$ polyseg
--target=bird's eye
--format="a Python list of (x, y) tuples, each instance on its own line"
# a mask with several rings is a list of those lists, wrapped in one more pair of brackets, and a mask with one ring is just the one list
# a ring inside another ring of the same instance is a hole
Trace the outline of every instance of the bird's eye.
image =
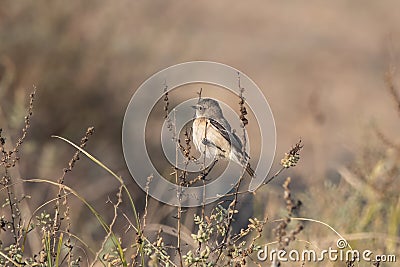
[(199, 110), (201, 111), (203, 109), (200, 105)]

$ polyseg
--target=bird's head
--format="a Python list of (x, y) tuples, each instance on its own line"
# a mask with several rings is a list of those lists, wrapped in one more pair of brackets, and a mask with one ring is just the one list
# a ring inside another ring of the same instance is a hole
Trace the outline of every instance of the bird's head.
[(223, 116), (221, 108), (219, 104), (216, 100), (208, 98), (206, 98), (199, 100), (199, 102), (194, 106), (193, 107), (196, 111), (196, 117), (205, 117), (218, 118)]

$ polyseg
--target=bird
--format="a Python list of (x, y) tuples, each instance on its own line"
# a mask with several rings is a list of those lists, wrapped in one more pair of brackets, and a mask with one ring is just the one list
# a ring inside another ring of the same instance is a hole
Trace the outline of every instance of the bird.
[(255, 172), (250, 165), (249, 160), (250, 158), (248, 154), (244, 151), (242, 142), (240, 139), (232, 129), (229, 123), (224, 116), (218, 101), (210, 98), (201, 98), (195, 106), (191, 106), (195, 109), (195, 116), (192, 127), (192, 137), (194, 145), (199, 152), (204, 153), (207, 158), (214, 159), (211, 169), (218, 160), (219, 159), (231, 160), (241, 166), (245, 167), (246, 172), (252, 177), (255, 178)]

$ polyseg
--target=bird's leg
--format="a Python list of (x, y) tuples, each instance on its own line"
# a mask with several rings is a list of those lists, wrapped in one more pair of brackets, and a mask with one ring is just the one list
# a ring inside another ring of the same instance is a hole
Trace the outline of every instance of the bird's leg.
[(212, 172), (211, 171), (218, 161), (218, 159), (215, 159), (212, 164), (208, 167), (208, 172)]
[(206, 169), (203, 173), (202, 175), (202, 179), (205, 179), (214, 167), (218, 161), (218, 159), (215, 159), (209, 167), (207, 168)]
[(224, 148), (223, 150), (220, 146), (218, 146), (213, 142), (208, 139), (204, 138), (202, 140), (202, 144), (206, 146), (213, 147), (223, 152), (225, 152)]

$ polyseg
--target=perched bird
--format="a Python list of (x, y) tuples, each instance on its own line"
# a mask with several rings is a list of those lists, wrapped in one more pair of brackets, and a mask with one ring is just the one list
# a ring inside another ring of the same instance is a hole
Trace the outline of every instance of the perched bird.
[(193, 137), (193, 142), (199, 152), (204, 153), (204, 149), (207, 158), (215, 158), (214, 164), (219, 158), (229, 159), (242, 166), (245, 166), (245, 169), (250, 176), (254, 177), (255, 173), (248, 162), (250, 158), (248, 154), (243, 149), (243, 145), (240, 139), (231, 129), (230, 125), (223, 115), (220, 105), (216, 100), (208, 98), (200, 99), (196, 106), (192, 106), (196, 111), (196, 115), (193, 124), (193, 129), (192, 133)]

